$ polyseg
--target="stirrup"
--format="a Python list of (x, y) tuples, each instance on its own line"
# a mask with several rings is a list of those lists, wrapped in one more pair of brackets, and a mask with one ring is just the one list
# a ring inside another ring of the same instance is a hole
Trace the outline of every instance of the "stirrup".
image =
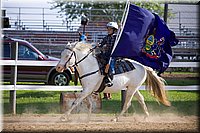
[(110, 87), (113, 85), (112, 79), (107, 75), (105, 77), (105, 86)]
[(109, 83), (105, 83), (105, 86), (110, 87), (114, 84), (111, 82), (107, 82)]

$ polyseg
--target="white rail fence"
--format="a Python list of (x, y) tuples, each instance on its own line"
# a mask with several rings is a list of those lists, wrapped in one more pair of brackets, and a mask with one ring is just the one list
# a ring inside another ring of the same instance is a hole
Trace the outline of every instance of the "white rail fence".
[[(16, 85), (16, 82), (15, 85), (0, 85), (0, 90), (33, 90), (50, 91), (81, 91), (82, 89), (82, 87), (80, 86), (62, 86), (44, 85)], [(1, 60), (0, 65), (1, 66), (37, 66), (35, 67), (42, 66), (56, 66), (58, 62), (59, 61), (38, 61), (20, 60)], [(170, 66), (168, 67), (191, 67), (195, 68), (199, 67), (199, 62), (171, 62)], [(198, 90), (199, 86), (197, 85), (193, 85), (195, 86), (166, 86), (166, 89), (169, 90)], [(141, 86), (140, 89), (143, 90), (146, 88), (143, 86)]]
[[(81, 91), (84, 89), (80, 86), (61, 86), (45, 85), (15, 85), (17, 86), (11, 85), (0, 85), (0, 91), (3, 90), (29, 90), (46, 91)], [(166, 90), (173, 90), (190, 91), (195, 91), (199, 90), (199, 88), (200, 86), (196, 85), (192, 85), (188, 86), (166, 86)], [(139, 88), (141, 90), (145, 90), (145, 86), (144, 85)]]
[[(4, 66), (2, 65), (7, 66), (11, 65), (14, 66), (56, 66), (58, 62), (59, 61), (40, 61), (20, 60), (14, 61), (16, 60), (0, 60), (0, 66)], [(199, 67), (199, 62), (171, 62), (169, 66), (170, 67), (197, 67), (195, 68)]]
[[(35, 61), (21, 60), (17, 60), (17, 58), (14, 60), (1, 60), (0, 62), (0, 66), (9, 66), (7, 65), (15, 66), (14, 83), (14, 85), (0, 85), (0, 91), (7, 90), (11, 91), (10, 92), (10, 102), (12, 113), (12, 114), (16, 114), (16, 91), (19, 90), (30, 90), (49, 91), (81, 91), (83, 87), (79, 86), (66, 86), (40, 85), (17, 85), (17, 67), (20, 66), (57, 66), (55, 65), (59, 62), (55, 61)], [(199, 67), (198, 62), (172, 62), (170, 66), (168, 67)], [(193, 90), (198, 90), (199, 86), (197, 85), (193, 85), (195, 86), (166, 86), (166, 89), (169, 90), (189, 90), (189, 91)], [(122, 108), (125, 100), (126, 91), (124, 90), (123, 90), (121, 92), (121, 104)], [(140, 89), (143, 89), (143, 91), (145, 87), (143, 86), (142, 85)], [(17, 55), (18, 55), (17, 51), (16, 54)]]

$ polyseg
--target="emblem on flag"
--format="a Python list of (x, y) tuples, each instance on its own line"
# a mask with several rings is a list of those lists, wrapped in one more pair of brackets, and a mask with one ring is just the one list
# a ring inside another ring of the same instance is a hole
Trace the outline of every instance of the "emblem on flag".
[(147, 57), (156, 59), (160, 58), (161, 54), (162, 47), (160, 47), (164, 44), (165, 40), (163, 36), (162, 38), (158, 40), (155, 38), (154, 39), (154, 35), (149, 35), (146, 40), (145, 43), (144, 47), (143, 45), (142, 51)]

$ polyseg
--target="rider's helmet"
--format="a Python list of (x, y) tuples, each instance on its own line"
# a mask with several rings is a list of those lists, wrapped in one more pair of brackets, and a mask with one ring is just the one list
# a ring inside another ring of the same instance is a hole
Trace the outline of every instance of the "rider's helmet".
[(113, 28), (116, 30), (118, 30), (118, 24), (115, 22), (110, 22), (105, 26)]

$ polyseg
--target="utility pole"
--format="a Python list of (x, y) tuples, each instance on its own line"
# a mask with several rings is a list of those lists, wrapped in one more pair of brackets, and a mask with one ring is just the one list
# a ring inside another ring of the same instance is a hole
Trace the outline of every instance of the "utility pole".
[(165, 22), (167, 23), (168, 11), (168, 4), (166, 2), (164, 5), (164, 17), (163, 17)]

